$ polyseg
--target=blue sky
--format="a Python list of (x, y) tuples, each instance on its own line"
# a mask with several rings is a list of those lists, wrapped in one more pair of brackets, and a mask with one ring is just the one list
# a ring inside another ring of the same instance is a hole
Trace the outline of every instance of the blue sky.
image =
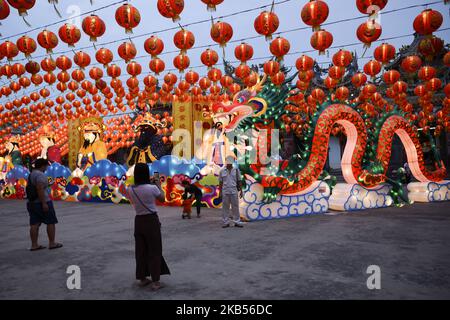
[[(143, 67), (143, 74), (150, 72), (148, 65), (150, 59), (143, 47), (143, 43), (150, 35), (139, 37), (144, 34), (155, 34), (164, 40), (166, 53), (177, 50), (173, 42), (173, 36), (177, 30), (158, 32), (178, 25), (161, 16), (156, 7), (157, 0), (134, 0), (129, 2), (139, 10), (142, 18), (140, 24), (131, 36), (139, 36), (133, 40), (138, 50), (137, 60)], [(235, 61), (234, 48), (242, 39), (258, 36), (253, 26), (254, 19), (263, 9), (259, 9), (241, 14), (234, 14), (239, 11), (260, 7), (266, 5), (270, 8), (271, 0), (225, 0), (212, 15), (216, 18), (227, 15), (233, 15), (222, 20), (231, 24), (234, 30), (233, 43), (226, 47), (226, 59)], [(356, 37), (356, 29), (366, 18), (356, 9), (355, 0), (327, 0), (330, 12), (327, 22), (360, 17), (362, 18), (323, 27), (334, 35), (333, 47), (357, 43), (357, 45), (346, 47), (346, 49), (357, 52), (360, 57), (364, 49)], [(403, 0), (390, 0), (381, 15), (381, 24), (383, 28), (381, 39), (412, 34), (414, 18), (425, 8), (425, 4), (437, 1)], [(300, 10), (308, 0), (292, 0), (275, 6), (275, 11), (281, 20), (278, 32), (291, 43), (291, 52), (301, 52), (311, 50), (310, 41), (312, 30), (303, 23), (300, 17)], [(13, 8), (9, 17), (2, 21), (0, 28), (2, 42), (8, 39), (15, 42), (19, 36), (13, 36), (20, 32), (25, 32), (35, 39), (45, 25), (61, 20), (47, 0), (37, 0), (34, 8), (30, 10), (27, 20), (33, 27), (28, 27)], [(220, 48), (212, 40), (209, 33), (211, 22), (185, 27), (194, 33), (196, 40), (194, 48), (188, 51), (192, 67), (203, 76), (206, 72), (206, 68), (201, 66), (200, 55), (203, 50), (195, 47), (210, 45), (222, 56)], [(120, 3), (95, 12), (106, 22), (106, 33), (97, 41), (97, 48), (101, 48), (103, 43), (125, 39), (129, 36), (115, 21), (114, 14)], [(180, 23), (184, 25), (211, 18), (211, 14), (200, 0), (185, 0), (185, 8), (182, 14)], [(60, 0), (58, 7), (64, 19), (70, 17), (69, 8), (78, 5), (80, 14), (120, 1), (94, 0), (92, 7), (89, 0)], [(270, 55), (269, 44), (262, 35), (254, 39), (246, 41), (254, 47), (254, 58), (260, 58), (251, 63), (262, 63)], [(82, 49), (91, 55), (92, 64), (96, 64), (95, 51), (87, 35), (82, 32), (82, 38), (77, 44), (75, 50)], [(442, 0), (427, 7), (440, 11), (445, 18), (441, 29), (449, 28), (449, 6)], [(124, 82), (128, 76), (125, 70), (125, 64), (117, 54), (117, 47), (124, 41), (106, 45), (112, 50), (117, 64), (123, 68), (121, 78)], [(54, 59), (62, 52), (72, 58), (73, 54), (65, 43), (60, 41), (53, 54)], [(387, 41), (397, 48), (412, 42), (412, 35), (403, 38)], [(336, 49), (329, 50), (329, 56), (319, 56), (314, 52), (307, 53), (319, 62), (328, 63)], [(166, 63), (166, 70), (174, 68), (172, 62), (176, 53), (167, 53), (160, 56)], [(290, 66), (295, 65), (295, 61), (302, 53), (288, 55), (284, 62)], [(45, 54), (45, 50), (39, 47), (33, 55), (34, 60), (40, 62)], [(435, 33), (448, 44), (450, 37), (450, 31)], [(366, 54), (367, 58), (361, 61), (360, 66), (371, 56), (378, 42), (371, 47)], [(421, 5), (419, 7), (383, 14), (385, 12), (414, 5)], [(63, 22), (46, 28), (56, 33)], [(23, 55), (19, 54), (14, 60), (26, 63)], [(35, 90), (33, 85), (24, 91), (30, 93)], [(298, 28), (306, 29), (286, 33), (285, 31)], [(0, 84), (8, 84), (3, 76)], [(0, 103), (6, 103), (6, 99), (2, 96)], [(35, 31), (28, 31), (38, 27), (43, 27)], [(52, 96), (56, 96), (58, 92), (54, 90)]]

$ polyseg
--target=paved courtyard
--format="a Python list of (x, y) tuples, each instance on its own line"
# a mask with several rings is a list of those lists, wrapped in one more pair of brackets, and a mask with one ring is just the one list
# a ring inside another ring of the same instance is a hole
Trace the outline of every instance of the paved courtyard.
[[(56, 207), (60, 223), (57, 227), (58, 240), (64, 243), (63, 249), (29, 252), (28, 219), (24, 201), (0, 201), (0, 299), (417, 299), (450, 299), (450, 203), (418, 204), (398, 209), (381, 209), (356, 213), (346, 213), (335, 215), (320, 215), (284, 220), (246, 224), (245, 228), (220, 229), (220, 210), (205, 210), (202, 219), (181, 220), (179, 208), (161, 208), (161, 216), (164, 254), (173, 275), (161, 277), (165, 288), (156, 293), (136, 286), (134, 280), (133, 210), (129, 205), (115, 205), (57, 202)], [(77, 264), (81, 269), (81, 290), (68, 290), (66, 286), (66, 267)], [(366, 284), (367, 277), (366, 270), (369, 265), (378, 265), (381, 269), (381, 290), (368, 290)], [(41, 227), (40, 242), (47, 246), (45, 229)]]

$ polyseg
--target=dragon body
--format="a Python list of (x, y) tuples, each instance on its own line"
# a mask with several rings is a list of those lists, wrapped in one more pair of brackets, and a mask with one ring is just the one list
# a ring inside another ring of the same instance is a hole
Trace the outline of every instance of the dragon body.
[[(264, 187), (265, 193), (274, 198), (277, 194), (292, 195), (304, 192), (316, 181), (324, 176), (324, 168), (327, 160), (330, 135), (337, 124), (344, 128), (347, 140), (341, 164), (343, 175), (347, 183), (361, 185), (367, 188), (374, 188), (385, 182), (393, 182), (387, 175), (394, 135), (398, 135), (406, 151), (409, 166), (414, 177), (421, 182), (434, 181), (442, 181), (447, 175), (446, 169), (441, 160), (436, 159), (434, 169), (425, 167), (424, 155), (417, 128), (401, 111), (394, 108), (380, 117), (373, 126), (367, 127), (367, 122), (357, 105), (350, 106), (329, 100), (317, 106), (316, 110), (309, 110), (306, 121), (307, 127), (303, 138), (298, 140), (297, 145), (299, 152), (286, 159), (280, 160), (278, 169), (274, 172), (272, 167), (271, 174), (264, 174), (262, 169), (271, 165), (259, 158), (256, 163), (240, 163), (242, 173), (250, 176)], [(290, 98), (299, 92), (288, 87), (289, 80), (282, 86), (276, 86), (269, 81), (258, 90), (247, 89), (236, 95), (233, 102), (227, 105), (221, 103), (213, 106), (214, 121), (220, 121), (228, 133), (238, 130), (254, 130), (259, 131), (263, 129), (270, 131), (274, 129), (285, 130), (282, 117), (296, 117), (293, 113), (286, 110)], [(259, 143), (258, 138), (251, 143), (259, 146), (266, 145)]]

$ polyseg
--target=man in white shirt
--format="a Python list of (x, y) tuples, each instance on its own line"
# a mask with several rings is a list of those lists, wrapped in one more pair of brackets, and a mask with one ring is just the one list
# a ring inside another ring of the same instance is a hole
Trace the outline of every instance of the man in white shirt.
[(219, 189), (220, 195), (222, 199), (222, 210), (223, 228), (226, 228), (230, 226), (230, 203), (231, 205), (231, 211), (235, 228), (236, 227), (244, 227), (240, 220), (239, 207), (239, 195), (242, 199), (243, 195), (241, 186), (240, 179), (241, 174), (238, 168), (233, 167), (234, 158), (230, 156), (226, 158), (226, 166), (220, 171), (219, 176)]

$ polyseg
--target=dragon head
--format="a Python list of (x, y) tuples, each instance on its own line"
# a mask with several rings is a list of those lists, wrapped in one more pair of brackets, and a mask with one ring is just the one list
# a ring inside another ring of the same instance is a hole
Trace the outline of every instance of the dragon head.
[(217, 103), (212, 106), (212, 119), (216, 128), (222, 128), (226, 133), (235, 130), (243, 120), (249, 117), (258, 117), (265, 113), (267, 109), (267, 103), (265, 99), (256, 96), (261, 90), (266, 79), (265, 75), (262, 80), (260, 79), (257, 84), (253, 87), (242, 90), (235, 95), (231, 103)]

